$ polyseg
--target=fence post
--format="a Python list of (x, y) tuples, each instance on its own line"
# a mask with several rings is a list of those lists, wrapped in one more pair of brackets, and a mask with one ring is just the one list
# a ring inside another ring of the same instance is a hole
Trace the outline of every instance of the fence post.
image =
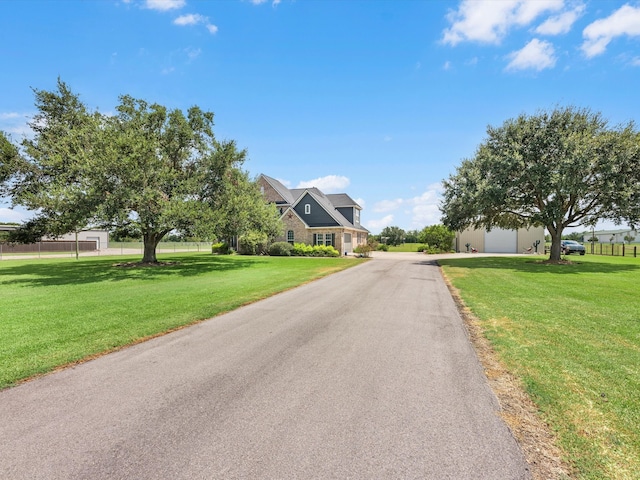
[(624, 258), (625, 254), (625, 245), (623, 242), (622, 249), (622, 255)]

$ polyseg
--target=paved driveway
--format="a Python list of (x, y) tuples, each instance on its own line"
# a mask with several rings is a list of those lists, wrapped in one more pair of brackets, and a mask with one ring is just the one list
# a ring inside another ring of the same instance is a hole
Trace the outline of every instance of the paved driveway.
[(0, 393), (0, 478), (19, 479), (519, 479), (530, 478), (522, 453), (498, 413), (499, 406), (488, 385), (437, 267), (421, 254), (378, 255), (372, 261), (183, 330), (22, 385)]

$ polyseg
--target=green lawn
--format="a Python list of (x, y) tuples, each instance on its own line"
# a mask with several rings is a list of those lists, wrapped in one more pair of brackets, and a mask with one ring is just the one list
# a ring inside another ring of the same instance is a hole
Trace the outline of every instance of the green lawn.
[(465, 303), (479, 319), (486, 335), (510, 370), (523, 380), (525, 388), (539, 407), (543, 416), (558, 436), (561, 447), (576, 470), (578, 479), (640, 479), (640, 258), (587, 256), (571, 259), (572, 265), (549, 265), (528, 257), (465, 258), (440, 261), (447, 276), (460, 293)]
[(0, 264), (0, 389), (33, 375), (50, 371), (56, 367), (123, 346), (152, 335), (208, 318), (278, 292), (360, 263), (355, 259), (331, 258), (216, 256), (209, 254), (183, 253), (176, 255), (163, 255), (161, 261), (177, 263), (171, 266), (135, 268), (118, 267), (113, 264), (140, 260), (139, 256), (121, 257), (96, 257), (76, 259), (3, 260)]
[(422, 244), (416, 243), (406, 243), (396, 246), (389, 246), (389, 252), (418, 252), (418, 247)]

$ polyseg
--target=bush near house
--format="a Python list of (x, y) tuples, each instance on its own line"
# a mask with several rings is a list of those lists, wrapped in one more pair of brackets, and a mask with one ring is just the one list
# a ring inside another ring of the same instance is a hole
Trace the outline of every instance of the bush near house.
[(275, 242), (270, 246), (268, 251), (269, 255), (274, 256), (291, 256), (292, 254), (293, 246), (287, 242)]
[(231, 254), (233, 250), (231, 248), (229, 244), (225, 242), (220, 242), (212, 244), (212, 254), (227, 255)]
[(313, 246), (302, 243), (294, 243), (291, 254), (295, 256), (304, 256), (327, 257), (337, 257), (341, 255), (333, 246), (315, 245)]
[[(370, 244), (366, 244), (364, 245), (360, 245), (355, 248), (354, 249), (354, 253), (362, 257), (368, 258), (370, 256), (370, 252), (374, 249), (372, 245)], [(380, 250), (380, 246), (378, 246), (378, 250)]]
[(266, 233), (253, 232), (244, 235), (239, 238), (238, 247), (238, 253), (242, 255), (263, 255), (268, 253), (268, 239)]

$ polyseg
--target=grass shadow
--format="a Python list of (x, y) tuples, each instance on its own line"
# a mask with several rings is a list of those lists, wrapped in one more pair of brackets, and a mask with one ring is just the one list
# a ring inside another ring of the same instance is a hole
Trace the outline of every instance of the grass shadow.
[(103, 257), (77, 260), (61, 259), (40, 259), (36, 261), (21, 261), (17, 264), (0, 264), (0, 285), (48, 286), (82, 284), (131, 280), (149, 281), (172, 277), (193, 277), (216, 271), (220, 272), (250, 268), (266, 261), (257, 257), (218, 256), (209, 254), (177, 254), (163, 257), (162, 261), (173, 262), (167, 265), (155, 266), (121, 267), (116, 264), (132, 261), (137, 261), (139, 257)]

